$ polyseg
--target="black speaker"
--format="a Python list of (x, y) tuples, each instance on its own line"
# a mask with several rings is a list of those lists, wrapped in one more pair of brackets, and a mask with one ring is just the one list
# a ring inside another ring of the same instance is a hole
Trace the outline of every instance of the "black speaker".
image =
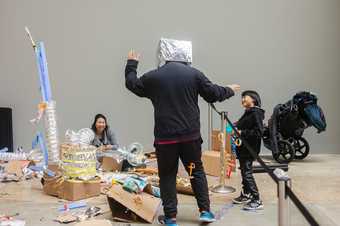
[(0, 149), (7, 147), (11, 153), (12, 151), (13, 153), (13, 139), (12, 120), (12, 109), (10, 108), (0, 108)]

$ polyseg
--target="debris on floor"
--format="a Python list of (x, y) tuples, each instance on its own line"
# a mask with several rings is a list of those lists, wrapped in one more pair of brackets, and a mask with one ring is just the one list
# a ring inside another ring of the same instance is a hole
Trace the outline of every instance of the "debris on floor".
[[(112, 220), (128, 223), (135, 222), (152, 222), (158, 213), (161, 204), (158, 171), (154, 152), (150, 154), (145, 154), (145, 165), (131, 166), (129, 170), (123, 172), (120, 167), (116, 168), (116, 163), (122, 163), (121, 159), (106, 162), (106, 168), (116, 169), (116, 172), (104, 172), (95, 168), (94, 159), (96, 158), (94, 149), (88, 145), (64, 143), (61, 146), (61, 164), (45, 166), (42, 161), (35, 156), (34, 160), (27, 157), (34, 155), (21, 152), (12, 156), (5, 152), (1, 152), (9, 160), (0, 163), (0, 182), (17, 182), (30, 179), (41, 179), (43, 190), (46, 194), (60, 198), (72, 202), (64, 202), (58, 207), (59, 215), (55, 217), (54, 221), (64, 224), (83, 221), (84, 223), (89, 221), (97, 223), (103, 221), (93, 221), (93, 218), (103, 213), (100, 207), (90, 206), (84, 200), (84, 199), (102, 194), (106, 195), (112, 216)], [(193, 194), (189, 178), (177, 177), (177, 192), (189, 195)], [(26, 222), (15, 219), (6, 220), (12, 223), (7, 225), (21, 226)], [(127, 157), (131, 158), (136, 156), (130, 153)], [(0, 197), (8, 195), (7, 193), (0, 193)], [(5, 225), (2, 221), (0, 226)]]
[(98, 220), (94, 219), (92, 220), (80, 222), (74, 225), (77, 226), (112, 226), (111, 222), (108, 220)]
[(76, 202), (73, 202), (65, 203), (57, 209), (60, 211), (66, 211), (79, 208), (83, 208), (87, 206), (86, 202), (84, 201), (80, 201)]
[(118, 218), (123, 219), (129, 222), (132, 221), (136, 221), (147, 222), (152, 223), (158, 212), (161, 203), (160, 199), (144, 192), (138, 194), (124, 190), (123, 186), (119, 184), (114, 184), (110, 190), (107, 194), (109, 204), (112, 212), (112, 216), (117, 219)]
[[(101, 214), (102, 214), (102, 212), (101, 208), (94, 206), (93, 206), (83, 210), (78, 210), (74, 211), (66, 210), (68, 211), (64, 211), (54, 220), (60, 223), (64, 223), (65, 224), (78, 221), (84, 221), (92, 218)], [(83, 207), (78, 207), (81, 208)]]
[(0, 226), (25, 226), (26, 221), (19, 219), (14, 218), (20, 215), (18, 214), (20, 213), (12, 214), (14, 215), (9, 215), (1, 214), (0, 212)]

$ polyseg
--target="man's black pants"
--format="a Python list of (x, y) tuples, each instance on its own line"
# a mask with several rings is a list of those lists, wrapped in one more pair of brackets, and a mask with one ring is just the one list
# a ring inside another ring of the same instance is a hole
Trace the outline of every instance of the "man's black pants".
[(241, 158), (239, 159), (240, 165), (242, 179), (243, 191), (246, 194), (251, 194), (253, 199), (259, 200), (259, 194), (258, 190), (253, 174), (253, 166), (252, 168), (253, 163), (253, 159), (247, 158)]
[(160, 186), (161, 198), (163, 203), (164, 213), (166, 217), (175, 217), (177, 213), (177, 202), (176, 179), (178, 168), (179, 158), (181, 160), (188, 173), (190, 172), (189, 166), (194, 162), (195, 168), (191, 170), (193, 178), (190, 180), (195, 197), (200, 211), (210, 211), (210, 204), (207, 181), (201, 159), (201, 147), (202, 139), (182, 143), (155, 145), (157, 158), (160, 181)]

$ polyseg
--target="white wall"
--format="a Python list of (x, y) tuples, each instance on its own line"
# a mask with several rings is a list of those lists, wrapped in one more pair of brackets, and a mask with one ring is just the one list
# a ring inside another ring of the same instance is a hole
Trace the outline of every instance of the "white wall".
[[(150, 101), (135, 97), (124, 88), (124, 70), (126, 55), (130, 48), (134, 48), (142, 53), (139, 71), (144, 72), (156, 66), (156, 50), (160, 37), (190, 40), (193, 42), (193, 65), (205, 72), (210, 79), (220, 84), (237, 83), (241, 84), (243, 89), (257, 89), (262, 96), (268, 119), (274, 105), (287, 101), (296, 91), (309, 90), (318, 94), (321, 106), (325, 111), (328, 123), (328, 131), (317, 136), (314, 129), (306, 130), (306, 136), (312, 146), (312, 153), (340, 153), (340, 135), (338, 88), (340, 81), (340, 0), (281, 0), (233, 1), (227, 0), (205, 1), (178, 1), (143, 0), (135, 1), (44, 0), (21, 1), (17, 0), (0, 0), (0, 106), (13, 107), (14, 140), (15, 146), (20, 145), (29, 148), (36, 129), (28, 121), (35, 116), (36, 107), (40, 100), (36, 64), (32, 49), (24, 31), (26, 24), (30, 29), (35, 39), (44, 41), (47, 51), (53, 96), (57, 103), (59, 126), (61, 138), (67, 128), (78, 129), (91, 125), (94, 115), (99, 112), (107, 115), (111, 126), (117, 134), (121, 144), (125, 145), (135, 141), (141, 142), (148, 148), (152, 148), (153, 134), (153, 111)], [(228, 110), (234, 121), (241, 115), (239, 95), (231, 100), (217, 106)], [(207, 105), (201, 101), (202, 132), (206, 139), (207, 113)]]

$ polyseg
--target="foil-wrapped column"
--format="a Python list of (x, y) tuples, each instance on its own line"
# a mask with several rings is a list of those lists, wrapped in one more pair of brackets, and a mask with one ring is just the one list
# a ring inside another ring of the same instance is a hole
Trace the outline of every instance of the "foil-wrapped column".
[(52, 100), (52, 101), (47, 102), (47, 103), (45, 111), (45, 132), (47, 145), (48, 153), (48, 163), (51, 164), (56, 164), (60, 161), (59, 154), (59, 148), (58, 131), (57, 127), (56, 106), (56, 102)]

